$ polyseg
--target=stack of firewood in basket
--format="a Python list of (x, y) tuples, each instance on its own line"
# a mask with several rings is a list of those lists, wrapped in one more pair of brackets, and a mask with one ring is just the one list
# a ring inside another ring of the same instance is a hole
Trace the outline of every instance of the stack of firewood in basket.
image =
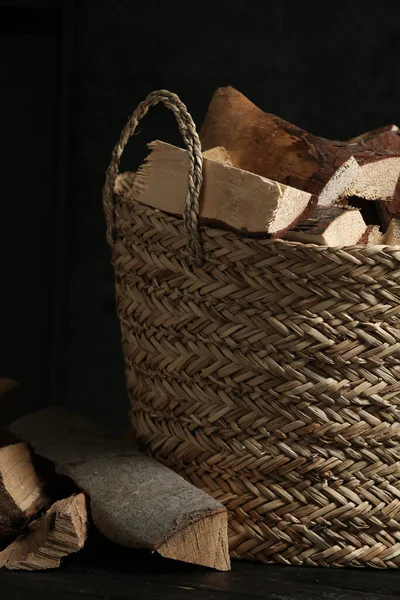
[[(313, 135), (271, 114), (265, 113), (235, 89), (229, 87), (216, 90), (200, 133), (204, 159), (203, 166), (204, 179), (200, 201), (200, 216), (203, 221), (252, 235), (261, 235), (293, 241), (331, 246), (366, 245), (400, 245), (400, 189), (397, 185), (400, 173), (400, 137), (398, 127), (392, 125), (361, 135), (346, 142), (333, 141)], [(136, 175), (123, 173), (117, 180), (116, 191), (147, 205), (178, 215), (183, 213), (186, 194), (189, 157), (187, 151), (156, 140), (150, 144), (151, 153)]]
[[(171, 471), (118, 440), (110, 438), (96, 425), (59, 409), (48, 409), (19, 419), (0, 438), (0, 566), (12, 569), (40, 569), (58, 566), (62, 558), (81, 549), (87, 537), (89, 519), (108, 540), (126, 547), (147, 548), (167, 557), (226, 570), (230, 567), (227, 534), (227, 513), (224, 506)], [(246, 234), (330, 246), (363, 245), (367, 246), (400, 245), (400, 137), (398, 127), (391, 125), (344, 142), (332, 141), (311, 134), (273, 115), (265, 113), (231, 87), (216, 90), (200, 134), (203, 151), (203, 182), (200, 199), (200, 217), (202, 221)], [(184, 214), (190, 158), (187, 151), (156, 140), (150, 144), (151, 153), (137, 173), (123, 173), (117, 177), (115, 192), (176, 215)], [(0, 394), (12, 385), (7, 380), (0, 380)]]

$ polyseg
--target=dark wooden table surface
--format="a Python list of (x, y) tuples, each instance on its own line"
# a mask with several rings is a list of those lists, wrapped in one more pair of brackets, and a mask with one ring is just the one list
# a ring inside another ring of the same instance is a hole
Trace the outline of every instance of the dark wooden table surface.
[(302, 568), (256, 564), (242, 561), (233, 561), (232, 572), (220, 573), (163, 559), (144, 551), (133, 551), (121, 549), (97, 540), (88, 545), (83, 552), (65, 560), (61, 568), (53, 571), (24, 573), (0, 571), (0, 600), (81, 600), (85, 599), (116, 600), (240, 600), (244, 598), (282, 600), (390, 600), (400, 599), (400, 572), (387, 570)]

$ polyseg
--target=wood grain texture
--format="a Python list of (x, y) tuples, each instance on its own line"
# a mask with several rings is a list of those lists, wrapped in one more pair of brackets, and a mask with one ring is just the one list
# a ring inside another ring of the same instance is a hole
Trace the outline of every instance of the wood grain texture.
[[(379, 151), (388, 151), (396, 153), (400, 151), (400, 137), (399, 128), (395, 125), (389, 125), (365, 133), (349, 141), (351, 146), (359, 147), (360, 144), (368, 150)], [(395, 182), (395, 186), (392, 195), (389, 200), (385, 199), (384, 195), (377, 199), (377, 209), (383, 231), (386, 231), (392, 218), (400, 218), (400, 181), (395, 172), (397, 167), (393, 164), (394, 168), (392, 172), (392, 181), (389, 185), (389, 189), (393, 189), (393, 179)], [(373, 179), (364, 181), (364, 185), (377, 185)], [(374, 178), (374, 171), (370, 173)]]
[[(221, 162), (204, 157), (203, 165), (203, 183), (200, 199), (200, 217), (209, 222), (216, 222), (239, 231), (277, 235), (296, 222), (312, 203), (312, 198), (309, 194), (249, 172), (231, 166), (226, 162)], [(131, 197), (144, 204), (177, 215), (183, 215), (188, 184), (189, 157), (185, 150), (156, 140), (150, 144), (151, 152), (146, 161), (139, 169), (133, 183)]]
[(171, 470), (106, 435), (97, 425), (61, 409), (52, 408), (23, 417), (11, 425), (10, 429), (22, 439), (27, 440), (38, 454), (54, 462), (57, 472), (71, 478), (90, 498), (91, 515), (94, 523), (107, 538), (116, 543), (128, 547), (149, 548), (171, 558), (188, 561), (226, 571), (230, 565), (227, 538), (227, 520), (226, 509), (218, 502), (186, 481)]
[(231, 161), (230, 156), (226, 149), (222, 145), (214, 148), (207, 150), (203, 153), (205, 158), (211, 159), (221, 163), (233, 166)]
[(33, 464), (30, 450), (25, 443), (13, 443), (0, 447), (0, 536), (6, 536), (18, 531), (24, 525), (50, 501), (46, 491), (46, 482), (41, 477)]
[[(382, 149), (371, 149), (362, 142), (346, 142), (332, 141), (314, 135), (276, 116), (262, 111), (239, 92), (231, 87), (217, 89), (212, 99), (200, 133), (202, 143), (204, 150), (221, 145), (227, 149), (233, 164), (237, 167), (317, 195), (321, 204), (331, 204), (345, 194), (361, 195), (367, 199), (388, 198), (392, 195), (400, 172), (399, 148), (393, 152)], [(380, 184), (378, 190), (371, 186), (371, 180)]]
[(59, 567), (62, 558), (81, 549), (86, 541), (88, 525), (87, 519), (86, 500), (82, 493), (55, 502), (43, 517), (32, 522), (27, 532), (19, 537), (0, 553), (0, 566), (12, 570), (41, 570)]
[(285, 239), (306, 243), (311, 243), (333, 247), (344, 246), (356, 245), (365, 233), (367, 228), (365, 223), (358, 209), (349, 209), (340, 207), (332, 206), (325, 207), (317, 206), (308, 218), (299, 221), (299, 223), (285, 234)]
[(394, 217), (390, 222), (386, 234), (385, 239), (385, 243), (389, 245), (400, 246), (400, 220)]

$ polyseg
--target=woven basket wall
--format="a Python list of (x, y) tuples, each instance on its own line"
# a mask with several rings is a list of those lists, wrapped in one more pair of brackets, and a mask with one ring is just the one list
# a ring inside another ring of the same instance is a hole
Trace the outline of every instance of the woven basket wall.
[[(150, 95), (134, 114), (115, 149), (104, 192), (109, 238), (112, 247), (128, 389), (132, 402), (132, 422), (138, 439), (157, 458), (224, 503), (229, 511), (229, 537), (232, 556), (298, 565), (399, 567), (400, 563), (400, 325), (400, 247), (350, 247), (338, 249), (273, 240), (243, 238), (232, 232), (202, 226), (200, 239), (203, 254), (201, 266), (193, 266), (194, 247), (187, 249), (187, 240), (195, 226), (186, 213), (184, 220), (139, 204), (127, 195), (111, 196), (123, 147), (149, 106), (161, 100), (177, 114), (173, 107), (179, 106), (178, 120), (184, 108), (172, 94), (161, 92)], [(124, 181), (129, 191), (129, 174)], [(119, 177), (120, 191), (125, 178)]]

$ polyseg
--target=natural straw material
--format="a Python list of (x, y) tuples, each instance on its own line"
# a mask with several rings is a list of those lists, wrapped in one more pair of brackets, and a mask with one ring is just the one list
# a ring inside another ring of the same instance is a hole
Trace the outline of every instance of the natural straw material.
[[(230, 547), (232, 556), (299, 565), (399, 567), (400, 563), (400, 248), (355, 246), (338, 249), (276, 240), (243, 238), (230, 231), (202, 227), (200, 235), (205, 258), (201, 266), (193, 267), (190, 257), (198, 246), (196, 218), (184, 221), (110, 192), (123, 146), (133, 128), (127, 127), (110, 165), (104, 197), (116, 278), (117, 299), (129, 391), (132, 402), (132, 421), (138, 439), (156, 457), (225, 504), (230, 512)], [(192, 171), (197, 171), (198, 136), (181, 124), (187, 146), (196, 149), (191, 155)], [(169, 106), (182, 106), (174, 96), (163, 91), (150, 96), (150, 104), (167, 97)], [(195, 213), (199, 207), (188, 192), (188, 204)], [(187, 232), (196, 242), (187, 247)]]
[(120, 160), (124, 149), (130, 138), (135, 132), (138, 123), (147, 113), (150, 107), (162, 103), (174, 113), (190, 158), (190, 166), (188, 176), (188, 189), (185, 203), (186, 207), (183, 215), (186, 225), (190, 257), (194, 264), (202, 264), (202, 254), (199, 230), (198, 231), (199, 198), (202, 182), (202, 171), (203, 157), (199, 138), (193, 120), (186, 107), (176, 95), (166, 90), (159, 90), (148, 95), (146, 99), (139, 104), (122, 131), (118, 142), (114, 148), (111, 161), (106, 174), (106, 181), (103, 191), (103, 202), (107, 223), (107, 238), (111, 245), (114, 237), (115, 220), (114, 213), (114, 187), (119, 171)]

